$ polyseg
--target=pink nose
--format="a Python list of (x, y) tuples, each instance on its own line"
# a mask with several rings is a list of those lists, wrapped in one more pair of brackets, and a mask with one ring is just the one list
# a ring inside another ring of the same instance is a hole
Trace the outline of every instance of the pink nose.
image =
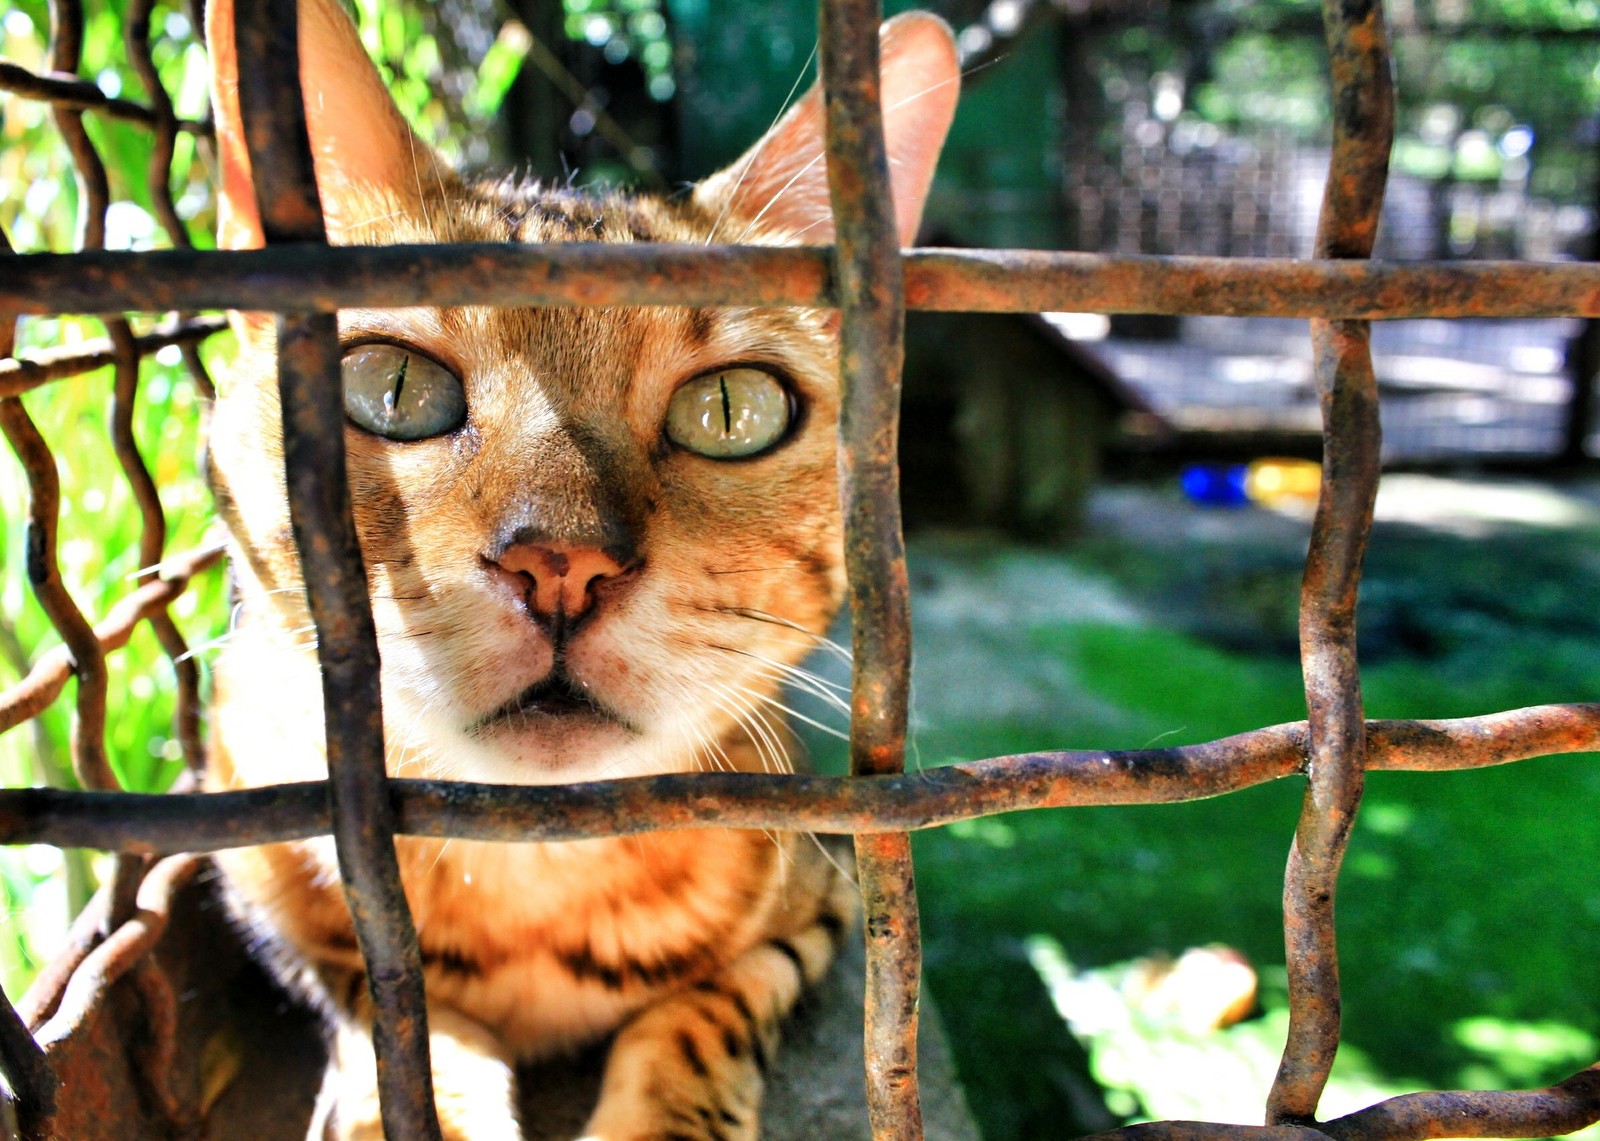
[(498, 565), (507, 571), (525, 576), (533, 584), (528, 596), (528, 605), (536, 617), (544, 619), (562, 618), (570, 622), (585, 614), (594, 605), (596, 588), (604, 582), (622, 577), (629, 570), (604, 552), (588, 547), (568, 547), (557, 544), (517, 544), (507, 549), (497, 560)]

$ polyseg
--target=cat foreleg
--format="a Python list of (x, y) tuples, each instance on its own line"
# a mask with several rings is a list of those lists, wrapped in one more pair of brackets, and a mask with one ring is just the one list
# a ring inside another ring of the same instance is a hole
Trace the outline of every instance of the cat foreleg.
[(779, 1024), (806, 988), (818, 982), (832, 961), (845, 925), (842, 894), (835, 889), (810, 924), (794, 934), (769, 938), (734, 960), (715, 975), (644, 1009), (620, 1029), (606, 1060), (599, 1101), (581, 1141), (660, 1141), (665, 1138), (701, 1141), (753, 1141), (759, 1134), (759, 1109), (766, 1076), (777, 1046)]
[[(430, 1005), (428, 1015), (434, 1090), (443, 1141), (520, 1141), (522, 1135), (515, 1111), (515, 1072), (513, 1063), (495, 1036), (481, 1025), (448, 1008)], [(384, 1141), (369, 1018), (341, 1016), (335, 1033), (329, 1068), (308, 1135), (308, 1141)]]

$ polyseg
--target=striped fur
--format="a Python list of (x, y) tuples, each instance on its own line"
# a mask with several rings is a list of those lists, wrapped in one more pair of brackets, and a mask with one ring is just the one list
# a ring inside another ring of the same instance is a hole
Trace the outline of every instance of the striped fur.
[[(777, 692), (819, 640), (841, 598), (843, 579), (835, 448), (838, 408), (835, 320), (825, 312), (746, 309), (425, 308), (340, 313), (344, 341), (403, 344), (459, 377), (469, 413), (458, 430), (404, 443), (348, 428), (349, 477), (379, 635), (389, 771), (403, 775), (539, 784), (699, 769), (783, 770), (792, 762)], [(756, 1137), (760, 1094), (785, 1012), (826, 969), (854, 914), (853, 887), (810, 837), (711, 829), (565, 844), (497, 844), (405, 838), (396, 845), (423, 952), (439, 1109), (449, 1138), (517, 1138), (515, 1064), (612, 1041), (588, 1135), (598, 1139)], [(467, 182), (442, 167), (402, 122), (334, 0), (301, 0), (301, 41), (313, 151), (331, 239), (338, 243), (831, 241), (825, 186), (816, 180), (820, 97), (811, 94), (735, 166), (678, 198), (581, 194), (509, 181)], [(219, 509), (230, 530), (241, 615), (217, 663), (211, 789), (323, 777), (320, 681), (285, 504), (272, 340), (260, 315), (237, 315), (241, 350), (214, 415), (212, 465)], [(313, 1131), (330, 1139), (379, 1136), (366, 982), (328, 839), (228, 852), (219, 858), (233, 907), (282, 977), (326, 1012), (335, 1049)], [(778, 376), (793, 399), (794, 425), (782, 443), (751, 459), (722, 462), (671, 445), (662, 426), (671, 395), (690, 378), (740, 365)], [(890, 121), (904, 236), (909, 242), (954, 99), (954, 53), (943, 25), (917, 15), (885, 27), (886, 81), (936, 93)], [(627, 574), (603, 581), (580, 625), (540, 624), (497, 553), (527, 534), (567, 548), (627, 549)], [(233, 247), (261, 242), (237, 110), (229, 0), (212, 0), (208, 16), (222, 172), (221, 241)], [(505, 714), (558, 672), (604, 715)]]

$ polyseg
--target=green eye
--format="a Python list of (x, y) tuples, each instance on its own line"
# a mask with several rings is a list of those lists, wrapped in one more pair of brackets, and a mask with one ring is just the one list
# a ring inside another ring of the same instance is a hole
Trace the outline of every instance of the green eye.
[(754, 368), (733, 368), (701, 376), (685, 383), (673, 395), (669, 403), (665, 429), (670, 441), (692, 452), (715, 459), (746, 457), (761, 452), (784, 437), (791, 423), (791, 402), (787, 390), (774, 376)]
[(351, 349), (342, 358), (343, 397), (346, 414), (357, 425), (380, 436), (399, 441), (418, 440), (446, 433), (460, 427), (466, 417), (466, 405), (461, 381), (437, 362), (412, 350), (388, 344), (367, 344)]

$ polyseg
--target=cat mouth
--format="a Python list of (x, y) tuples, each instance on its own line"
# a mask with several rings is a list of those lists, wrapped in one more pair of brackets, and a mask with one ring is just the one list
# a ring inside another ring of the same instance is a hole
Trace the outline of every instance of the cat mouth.
[(576, 727), (585, 723), (630, 728), (623, 718), (593, 697), (572, 680), (559, 666), (540, 681), (523, 690), (501, 706), (478, 720), (469, 729), (469, 733), (476, 735), (506, 727), (527, 728), (542, 723), (559, 723)]

